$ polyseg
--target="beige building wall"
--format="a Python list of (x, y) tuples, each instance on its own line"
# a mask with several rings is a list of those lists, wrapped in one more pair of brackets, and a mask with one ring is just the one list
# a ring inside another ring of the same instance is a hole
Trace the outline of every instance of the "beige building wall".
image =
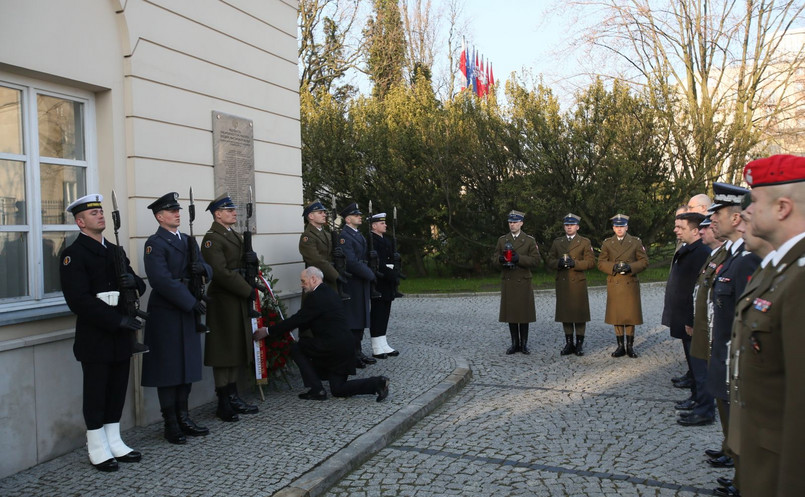
[[(298, 273), (303, 267), (296, 247), (303, 225), (297, 50), (297, 1), (289, 0), (0, 0), (0, 81), (63, 88), (73, 94), (84, 92), (92, 100), (88, 122), (89, 190), (102, 192), (111, 211), (110, 191), (117, 190), (123, 223), (121, 239), (138, 274), (144, 275), (141, 257), (145, 241), (158, 227), (147, 205), (168, 191), (179, 191), (182, 204), (187, 207), (188, 189), (192, 185), (197, 204), (196, 235), (203, 235), (212, 220), (203, 208), (217, 193), (213, 178), (212, 111), (219, 111), (254, 121), (254, 136), (257, 234), (254, 248), (272, 267), (280, 296), (287, 298), (292, 309), (298, 306)], [(63, 308), (61, 313), (57, 301), (39, 319), (3, 320), (3, 308), (0, 304), (0, 361), (5, 373), (0, 381), (0, 472), (0, 478), (84, 445), (84, 427), (81, 412), (81, 370), (72, 353), (75, 317)], [(134, 358), (129, 393), (122, 422), (124, 428), (159, 420), (155, 391), (139, 388), (139, 361)], [(211, 371), (205, 371), (205, 380), (195, 386), (190, 401), (194, 406), (214, 399)], [(189, 231), (185, 209), (181, 231)], [(111, 222), (105, 235), (112, 240)]]

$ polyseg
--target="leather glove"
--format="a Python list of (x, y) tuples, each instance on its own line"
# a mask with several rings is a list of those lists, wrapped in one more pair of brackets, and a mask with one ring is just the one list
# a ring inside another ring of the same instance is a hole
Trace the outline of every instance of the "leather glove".
[(268, 337), (269, 336), (268, 329), (269, 328), (263, 327), (259, 327), (253, 334), (253, 340), (255, 341), (259, 341), (264, 339)]
[(123, 316), (118, 327), (122, 330), (127, 331), (137, 331), (143, 327), (143, 322), (134, 317), (128, 316)]
[(196, 261), (192, 263), (191, 267), (192, 273), (198, 275), (206, 275), (206, 269), (204, 265), (201, 261)]
[(249, 251), (244, 254), (244, 262), (251, 265), (259, 263), (258, 262), (258, 257), (255, 251)]
[(632, 272), (631, 266), (627, 263), (622, 263), (620, 272), (623, 273), (628, 274)]
[(562, 260), (564, 259), (559, 259), (557, 263), (557, 267), (559, 270), (564, 269), (568, 266), (566, 266), (566, 261)]
[(519, 258), (520, 258), (518, 253), (513, 251), (512, 254), (512, 263), (516, 264), (519, 262)]
[(261, 292), (262, 293), (266, 294), (268, 293), (268, 289), (267, 288), (263, 283), (259, 281), (255, 281), (252, 286), (255, 289)]
[(193, 309), (194, 311), (199, 313), (200, 314), (205, 314), (207, 310), (207, 306), (205, 302), (202, 300), (198, 300), (195, 305), (194, 303)]
[(571, 268), (575, 267), (576, 263), (575, 262), (572, 258), (569, 258), (566, 262), (566, 266), (567, 268)]
[(134, 276), (130, 273), (124, 273), (119, 277), (118, 282), (119, 289), (136, 289), (136, 282)]

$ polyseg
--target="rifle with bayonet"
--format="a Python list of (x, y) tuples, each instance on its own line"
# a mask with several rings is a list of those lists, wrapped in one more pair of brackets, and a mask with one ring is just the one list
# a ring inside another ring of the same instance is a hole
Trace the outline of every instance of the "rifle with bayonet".
[(371, 299), (378, 299), (382, 297), (381, 293), (376, 290), (376, 280), (382, 276), (379, 266), (379, 258), (378, 254), (374, 249), (373, 237), (371, 229), (372, 207), (372, 203), (371, 199), (368, 203), (368, 216), (369, 220), (368, 241), (368, 246), (369, 250), (368, 257), (368, 265), (375, 276), (375, 279), (370, 282), (370, 295)]
[[(190, 234), (188, 244), (190, 267), (189, 289), (191, 293), (199, 302), (203, 302), (202, 308), (206, 309), (206, 303), (210, 300), (206, 295), (205, 279), (203, 274), (198, 274), (193, 269), (199, 262), (199, 257), (200, 249), (194, 236), (193, 227), (193, 223), (195, 219), (195, 208), (192, 187), (190, 187), (189, 198), (190, 196), (189, 213), (189, 224)], [(208, 327), (202, 322), (201, 317), (202, 311), (194, 310), (195, 323), (197, 332), (202, 333), (209, 333)]]
[[(253, 196), (252, 187), (249, 185), (246, 209), (246, 216), (245, 229), (243, 233), (242, 255), (241, 259), (242, 263), (241, 272), (247, 283), (253, 288), (266, 293), (267, 289), (258, 281), (259, 269), (259, 263), (258, 258), (253, 249), (252, 234), (249, 225), (249, 221), (253, 214)], [(255, 318), (259, 317), (260, 313), (255, 310), (254, 302), (256, 297), (255, 292), (251, 292), (248, 307), (250, 317)]]
[(350, 295), (345, 291), (344, 287), (348, 283), (348, 279), (352, 275), (347, 271), (346, 262), (346, 256), (343, 251), (338, 242), (340, 238), (340, 232), (336, 229), (335, 220), (337, 216), (335, 197), (332, 197), (332, 207), (333, 213), (330, 217), (331, 240), (332, 244), (331, 253), (332, 260), (334, 267), (338, 273), (336, 284), (337, 291), (342, 300), (346, 301), (351, 299)]
[(402, 272), (402, 265), (401, 256), (398, 251), (396, 232), (397, 228), (397, 209), (394, 205), (393, 210), (392, 239), (392, 246), (394, 271), (396, 278), (394, 292), (395, 299), (405, 296), (399, 291), (400, 279), (406, 279), (406, 276)]
[(141, 328), (143, 324), (140, 319), (144, 320), (148, 318), (148, 313), (140, 309), (140, 301), (135, 278), (128, 270), (127, 256), (119, 241), (119, 232), (121, 225), (121, 220), (115, 191), (113, 189), (112, 194), (113, 211), (112, 215), (115, 240), (114, 263), (115, 277), (118, 283), (119, 299), (123, 302), (126, 314), (130, 319), (132, 335), (133, 354), (142, 353), (150, 351), (147, 346), (137, 341), (137, 329)]

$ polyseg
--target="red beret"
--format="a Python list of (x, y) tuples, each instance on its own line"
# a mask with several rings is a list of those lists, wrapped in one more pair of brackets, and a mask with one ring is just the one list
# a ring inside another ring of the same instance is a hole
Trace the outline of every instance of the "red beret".
[(775, 185), (805, 181), (805, 157), (789, 155), (774, 155), (769, 157), (752, 161), (747, 164), (744, 169), (744, 177), (747, 183), (753, 187)]

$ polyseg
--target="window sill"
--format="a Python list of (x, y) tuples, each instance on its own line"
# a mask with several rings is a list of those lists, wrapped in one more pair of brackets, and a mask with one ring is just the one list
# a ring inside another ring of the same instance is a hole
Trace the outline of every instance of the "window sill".
[(34, 321), (43, 320), (67, 316), (72, 313), (62, 298), (57, 302), (46, 304), (31, 304), (23, 308), (12, 309), (4, 311), (0, 311), (0, 326), (5, 326)]

